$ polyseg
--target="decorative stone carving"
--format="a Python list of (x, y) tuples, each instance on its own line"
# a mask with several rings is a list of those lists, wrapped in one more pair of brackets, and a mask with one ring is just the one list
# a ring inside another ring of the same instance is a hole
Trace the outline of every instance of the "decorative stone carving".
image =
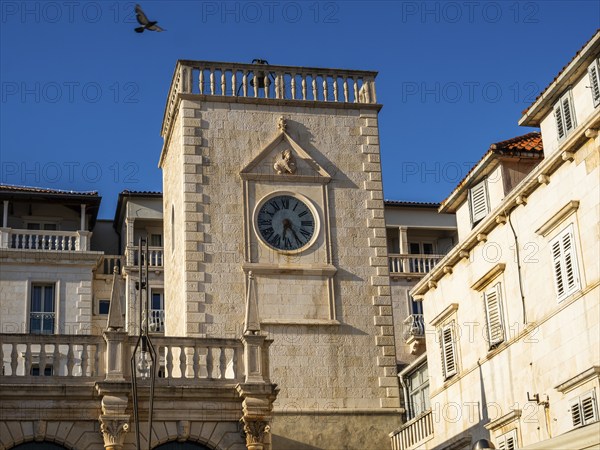
[(249, 421), (243, 418), (243, 430), (245, 434), (246, 443), (248, 450), (262, 450), (264, 446), (265, 442), (266, 435), (270, 433), (270, 426), (268, 422), (259, 420), (253, 421)]
[(125, 435), (129, 430), (129, 416), (117, 417), (109, 417), (103, 416), (99, 418), (100, 426), (100, 430), (103, 435), (105, 449), (110, 450), (118, 450), (122, 449)]
[(188, 440), (190, 435), (190, 421), (182, 420), (181, 420), (177, 422), (177, 434), (178, 432), (177, 440), (180, 442), (184, 442)]
[(287, 128), (287, 120), (282, 116), (278, 118), (277, 125), (278, 129), (283, 132), (286, 132)]
[(279, 157), (276, 159), (273, 167), (277, 174), (284, 174), (282, 173), (294, 174), (296, 171), (296, 165), (295, 158), (292, 153), (291, 149), (287, 149), (282, 151)]

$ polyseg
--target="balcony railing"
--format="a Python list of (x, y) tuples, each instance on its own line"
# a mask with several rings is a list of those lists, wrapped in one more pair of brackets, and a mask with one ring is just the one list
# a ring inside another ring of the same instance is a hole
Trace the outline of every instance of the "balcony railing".
[(119, 270), (119, 274), (121, 272), (123, 257), (120, 255), (103, 255), (100, 260), (100, 262), (98, 266), (97, 273), (103, 275), (112, 275), (116, 266)]
[[(148, 263), (150, 267), (163, 267), (164, 261), (164, 256), (163, 247), (148, 247)], [(137, 265), (139, 260), (138, 259), (138, 248), (133, 247), (129, 247), (127, 251), (127, 265)]]
[(75, 335), (44, 335), (22, 334), (0, 334), (0, 360), (2, 364), (0, 382), (5, 383), (39, 383), (44, 378), (76, 379), (82, 381), (95, 381), (103, 378), (102, 360), (102, 354), (104, 347), (104, 340), (102, 336)]
[(425, 332), (425, 328), (424, 319), (422, 314), (412, 314), (407, 317), (403, 322), (404, 325), (403, 338), (406, 342), (407, 341), (412, 338), (416, 338), (423, 337)]
[[(0, 384), (45, 383), (53, 384), (58, 383), (81, 384), (103, 380), (107, 374), (106, 365), (107, 344), (103, 336), (71, 335), (0, 334)], [(244, 344), (238, 339), (172, 337), (154, 336), (152, 340), (158, 354), (157, 383), (173, 385), (193, 384), (197, 380), (235, 384), (243, 381), (244, 375), (243, 361)], [(137, 338), (132, 336), (126, 336), (123, 359), (127, 365), (121, 369), (125, 379), (130, 379), (129, 360)]]
[(433, 436), (433, 418), (432, 411), (428, 410), (406, 423), (400, 428), (390, 434), (392, 450), (411, 450), (422, 444)]
[(163, 137), (170, 127), (178, 94), (195, 94), (226, 97), (257, 98), (293, 101), (376, 104), (375, 81), (376, 72), (284, 66), (196, 61), (179, 61), (174, 74), (165, 111), (163, 125)]
[(149, 312), (149, 331), (157, 333), (164, 333), (165, 327), (164, 329), (165, 319), (165, 310), (150, 309)]
[(55, 231), (2, 228), (0, 231), (0, 248), (30, 250), (76, 251), (86, 251), (90, 249), (89, 245), (91, 233), (87, 231)]
[(422, 276), (428, 273), (445, 255), (433, 254), (389, 254), (389, 268), (391, 276)]

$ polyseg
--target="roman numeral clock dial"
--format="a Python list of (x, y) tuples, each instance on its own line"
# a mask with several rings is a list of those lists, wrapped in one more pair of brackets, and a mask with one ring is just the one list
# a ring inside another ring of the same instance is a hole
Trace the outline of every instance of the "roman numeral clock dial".
[(311, 245), (316, 236), (317, 224), (313, 210), (306, 202), (293, 195), (277, 195), (264, 200), (258, 207), (256, 218), (255, 227), (259, 236), (268, 246), (285, 253), (293, 253)]

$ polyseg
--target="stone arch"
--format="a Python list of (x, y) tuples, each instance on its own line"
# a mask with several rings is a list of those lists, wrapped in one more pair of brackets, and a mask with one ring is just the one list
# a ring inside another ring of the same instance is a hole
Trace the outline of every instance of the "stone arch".
[(170, 441), (157, 446), (152, 450), (212, 450), (206, 446), (196, 442), (190, 441), (178, 442), (180, 441)]
[(54, 443), (46, 441), (39, 442), (35, 441), (25, 442), (27, 443), (18, 444), (10, 450), (68, 450), (67, 448), (61, 445)]
[(104, 450), (103, 441), (96, 421), (83, 421), (79, 422), (65, 421), (27, 420), (23, 421), (0, 421), (0, 449), (28, 449), (20, 445), (27, 444), (32, 449), (38, 448), (42, 450), (42, 447), (32, 447), (41, 442), (57, 445), (60, 449), (75, 450)]

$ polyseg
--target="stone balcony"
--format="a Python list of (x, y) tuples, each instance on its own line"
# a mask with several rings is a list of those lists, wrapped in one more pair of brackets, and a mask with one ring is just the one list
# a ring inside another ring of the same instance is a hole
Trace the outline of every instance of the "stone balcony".
[(66, 252), (79, 251), (90, 251), (90, 241), (92, 233), (88, 231), (62, 231), (36, 230), (5, 228), (0, 228), (0, 248), (5, 249)]
[(390, 277), (420, 278), (426, 275), (444, 256), (439, 254), (388, 254), (389, 263)]
[(222, 101), (261, 102), (284, 102), (291, 105), (303, 102), (326, 104), (330, 107), (357, 104), (377, 104), (374, 82), (377, 72), (272, 65), (266, 64), (247, 64), (201, 61), (179, 60), (176, 66), (167, 100), (163, 121), (162, 135), (166, 136), (171, 126), (177, 104), (182, 95), (189, 95), (219, 97)]

